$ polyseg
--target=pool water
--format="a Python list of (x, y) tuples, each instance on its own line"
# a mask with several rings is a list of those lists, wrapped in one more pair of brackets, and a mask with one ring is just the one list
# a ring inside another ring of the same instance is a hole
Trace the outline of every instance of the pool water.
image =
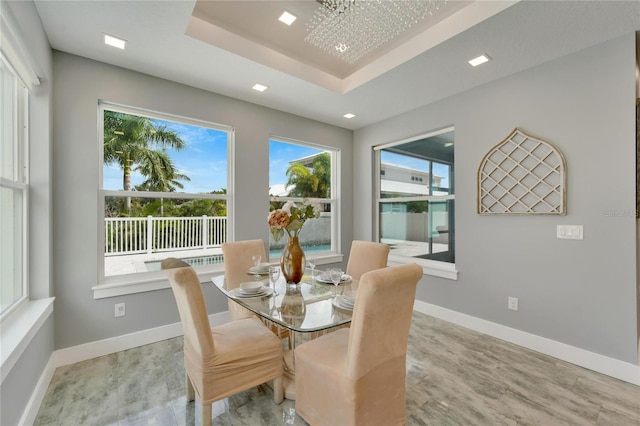
[[(217, 254), (215, 255), (211, 255), (195, 257), (182, 258), (182, 260), (186, 262), (193, 267), (210, 265), (223, 263), (223, 254)], [(328, 245), (319, 245), (303, 247), (306, 256), (312, 253), (319, 253), (331, 251), (331, 246), (327, 244)], [(146, 261), (145, 264), (148, 271), (157, 271), (161, 269), (161, 260), (155, 261)], [(282, 253), (282, 249), (277, 249), (275, 250), (271, 250), (269, 254), (271, 259), (280, 257)]]
[[(223, 263), (223, 254), (218, 254), (216, 255), (212, 255), (196, 257), (184, 258), (181, 259), (193, 267), (209, 265), (215, 264), (219, 264)], [(148, 271), (156, 271), (161, 269), (161, 260), (156, 261), (146, 261), (145, 264)]]

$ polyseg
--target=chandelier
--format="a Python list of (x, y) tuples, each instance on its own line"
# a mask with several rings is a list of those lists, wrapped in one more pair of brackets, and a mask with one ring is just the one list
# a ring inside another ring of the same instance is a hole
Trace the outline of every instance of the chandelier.
[(335, 56), (350, 64), (354, 63), (364, 56), (385, 44), (432, 14), (434, 10), (439, 9), (442, 4), (446, 4), (447, 0), (317, 0), (320, 4), (319, 8), (315, 11), (308, 25), (308, 35), (304, 38), (306, 42)]

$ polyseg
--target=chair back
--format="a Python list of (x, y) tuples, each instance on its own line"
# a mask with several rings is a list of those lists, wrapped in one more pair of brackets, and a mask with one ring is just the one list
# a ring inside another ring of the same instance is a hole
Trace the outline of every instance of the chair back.
[(182, 260), (174, 258), (163, 259), (161, 266), (167, 275), (175, 297), (184, 332), (185, 353), (188, 347), (199, 359), (207, 359), (213, 355), (214, 345), (204, 297), (201, 284), (197, 275), (191, 266)]
[(256, 255), (261, 256), (263, 262), (268, 262), (265, 253), (264, 242), (260, 239), (251, 240), (228, 242), (222, 244), (222, 249), (224, 262), (226, 290), (230, 290), (238, 287), (241, 282), (253, 280), (247, 273), (249, 269), (253, 266), (252, 257)]
[(354, 279), (359, 280), (364, 273), (374, 270), (386, 267), (390, 249), (388, 245), (380, 243), (366, 241), (354, 240), (352, 243), (346, 270), (347, 274), (351, 275)]
[(346, 376), (353, 381), (362, 377), (380, 365), (400, 360), (404, 369), (409, 334), (417, 284), (423, 274), (422, 268), (414, 263), (375, 270), (362, 275), (353, 312), (348, 345)]

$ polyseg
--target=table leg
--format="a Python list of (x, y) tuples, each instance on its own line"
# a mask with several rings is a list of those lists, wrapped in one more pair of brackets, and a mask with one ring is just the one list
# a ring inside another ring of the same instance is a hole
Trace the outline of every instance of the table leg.
[(297, 333), (292, 330), (289, 330), (289, 350), (286, 350), (284, 354), (284, 398), (291, 400), (295, 400), (296, 395), (295, 386), (295, 350)]

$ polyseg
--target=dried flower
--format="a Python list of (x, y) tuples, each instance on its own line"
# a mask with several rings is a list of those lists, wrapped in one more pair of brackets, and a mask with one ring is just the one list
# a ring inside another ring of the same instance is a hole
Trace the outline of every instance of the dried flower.
[(302, 228), (306, 220), (320, 217), (321, 209), (320, 204), (313, 202), (303, 202), (300, 206), (292, 201), (287, 201), (283, 207), (270, 213), (267, 220), (273, 237), (275, 241), (279, 241), (286, 231), (289, 237), (297, 236)]

